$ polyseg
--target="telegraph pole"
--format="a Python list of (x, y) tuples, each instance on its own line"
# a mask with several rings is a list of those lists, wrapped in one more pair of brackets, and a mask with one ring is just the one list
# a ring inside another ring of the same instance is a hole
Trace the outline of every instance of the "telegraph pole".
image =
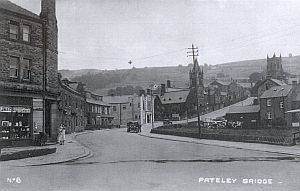
[[(199, 133), (198, 131), (199, 138), (201, 138), (201, 130), (200, 119), (199, 108), (198, 91), (198, 79), (197, 77), (198, 73), (196, 73), (195, 77), (194, 75), (195, 88), (194, 86), (195, 90), (195, 93), (197, 109), (198, 126)], [(193, 64), (195, 65), (195, 59), (198, 55), (198, 47), (194, 47), (193, 43), (192, 45), (192, 48), (187, 48), (192, 51), (188, 51), (187, 54), (188, 54), (187, 57), (188, 57), (192, 56), (193, 60)]]

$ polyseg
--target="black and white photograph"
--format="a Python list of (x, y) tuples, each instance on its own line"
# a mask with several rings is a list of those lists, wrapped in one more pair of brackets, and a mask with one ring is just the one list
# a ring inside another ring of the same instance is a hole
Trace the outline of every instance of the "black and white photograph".
[(0, 190), (7, 191), (300, 191), (300, 0), (4, 0), (0, 0)]

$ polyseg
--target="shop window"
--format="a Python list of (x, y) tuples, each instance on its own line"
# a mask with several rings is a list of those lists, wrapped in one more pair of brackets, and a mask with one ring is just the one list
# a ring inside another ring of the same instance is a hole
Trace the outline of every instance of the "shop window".
[(29, 59), (25, 59), (24, 57), (23, 62), (23, 79), (26, 80), (30, 80), (31, 74), (31, 60)]
[(31, 112), (31, 108), (27, 106), (0, 106), (0, 139), (29, 139), (31, 136), (31, 129), (30, 120), (32, 116)]
[(19, 58), (17, 57), (10, 57), (10, 77), (17, 78), (18, 78), (19, 74)]
[(22, 35), (23, 41), (30, 42), (30, 26), (26, 25), (23, 25), (22, 28), (22, 32), (23, 34)]
[(10, 39), (18, 40), (19, 38), (19, 23), (12, 21), (10, 21), (10, 30), (9, 28)]

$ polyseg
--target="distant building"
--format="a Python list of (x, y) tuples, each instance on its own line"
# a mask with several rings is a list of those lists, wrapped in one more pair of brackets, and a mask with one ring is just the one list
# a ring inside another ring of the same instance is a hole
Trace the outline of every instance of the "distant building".
[(237, 106), (231, 107), (227, 113), (226, 114), (225, 119), (232, 122), (236, 122), (238, 121), (242, 122), (242, 127), (258, 127), (260, 124), (260, 115), (259, 110), (260, 112), (260, 106), (258, 105), (253, 105), (249, 106)]
[(111, 114), (111, 105), (103, 101), (103, 96), (93, 93), (89, 91), (85, 91), (86, 103), (86, 118), (87, 123), (86, 128), (89, 129), (94, 129), (107, 128), (111, 126), (113, 124), (112, 121), (114, 117)]
[(178, 120), (183, 118), (186, 117), (188, 111), (187, 110), (187, 100), (190, 93), (190, 91), (188, 90), (177, 90), (179, 91), (164, 92), (164, 91), (159, 95), (156, 96), (154, 104), (155, 105), (154, 109), (155, 113), (155, 118), (156, 120), (161, 119), (159, 120), (166, 119), (173, 119)]
[(140, 100), (140, 96), (136, 95), (125, 95), (121, 96), (105, 96), (103, 97), (103, 101), (111, 105), (111, 114), (113, 117), (112, 122), (111, 120), (112, 125), (123, 126), (124, 126), (130, 121), (139, 121), (140, 123), (141, 117), (141, 110), (140, 112), (141, 105)]
[(66, 128), (66, 133), (70, 133), (83, 131), (86, 125), (85, 112), (85, 95), (79, 90), (81, 89), (77, 87), (83, 85), (80, 83), (74, 82), (67, 80), (69, 79), (65, 79), (61, 80), (59, 77), (59, 89), (60, 94), (59, 99), (59, 108), (61, 122), (63, 123)]
[(284, 74), (282, 64), (282, 62), (281, 53), (279, 57), (276, 57), (275, 52), (273, 56), (274, 57), (271, 57), (267, 56), (267, 68), (266, 77), (267, 79), (271, 79), (271, 78), (283, 81), (285, 80), (284, 78)]

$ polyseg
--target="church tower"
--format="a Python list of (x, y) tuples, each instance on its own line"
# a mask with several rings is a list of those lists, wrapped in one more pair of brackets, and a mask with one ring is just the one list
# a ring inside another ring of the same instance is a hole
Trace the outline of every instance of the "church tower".
[(190, 70), (189, 75), (190, 81), (190, 85), (189, 87), (192, 91), (196, 86), (196, 85), (198, 86), (198, 90), (197, 95), (198, 93), (198, 100), (199, 106), (203, 106), (204, 104), (204, 83), (203, 78), (204, 80), (203, 72), (203, 68), (201, 69), (198, 63), (197, 58), (196, 60), (195, 58), (193, 68)]
[(52, 93), (56, 93), (58, 90), (58, 31), (56, 15), (56, 4), (55, 0), (42, 0), (41, 3), (41, 9), (40, 18), (44, 21), (43, 24), (43, 33), (44, 55), (44, 61), (46, 74), (45, 79), (46, 77), (46, 91), (48, 91)]
[(268, 55), (267, 56), (267, 68), (266, 77), (269, 79), (274, 78), (272, 79), (277, 79), (283, 81), (284, 79), (284, 75), (282, 66), (282, 62), (281, 53), (279, 57), (276, 57), (275, 52), (272, 58), (271, 56), (270, 59)]

